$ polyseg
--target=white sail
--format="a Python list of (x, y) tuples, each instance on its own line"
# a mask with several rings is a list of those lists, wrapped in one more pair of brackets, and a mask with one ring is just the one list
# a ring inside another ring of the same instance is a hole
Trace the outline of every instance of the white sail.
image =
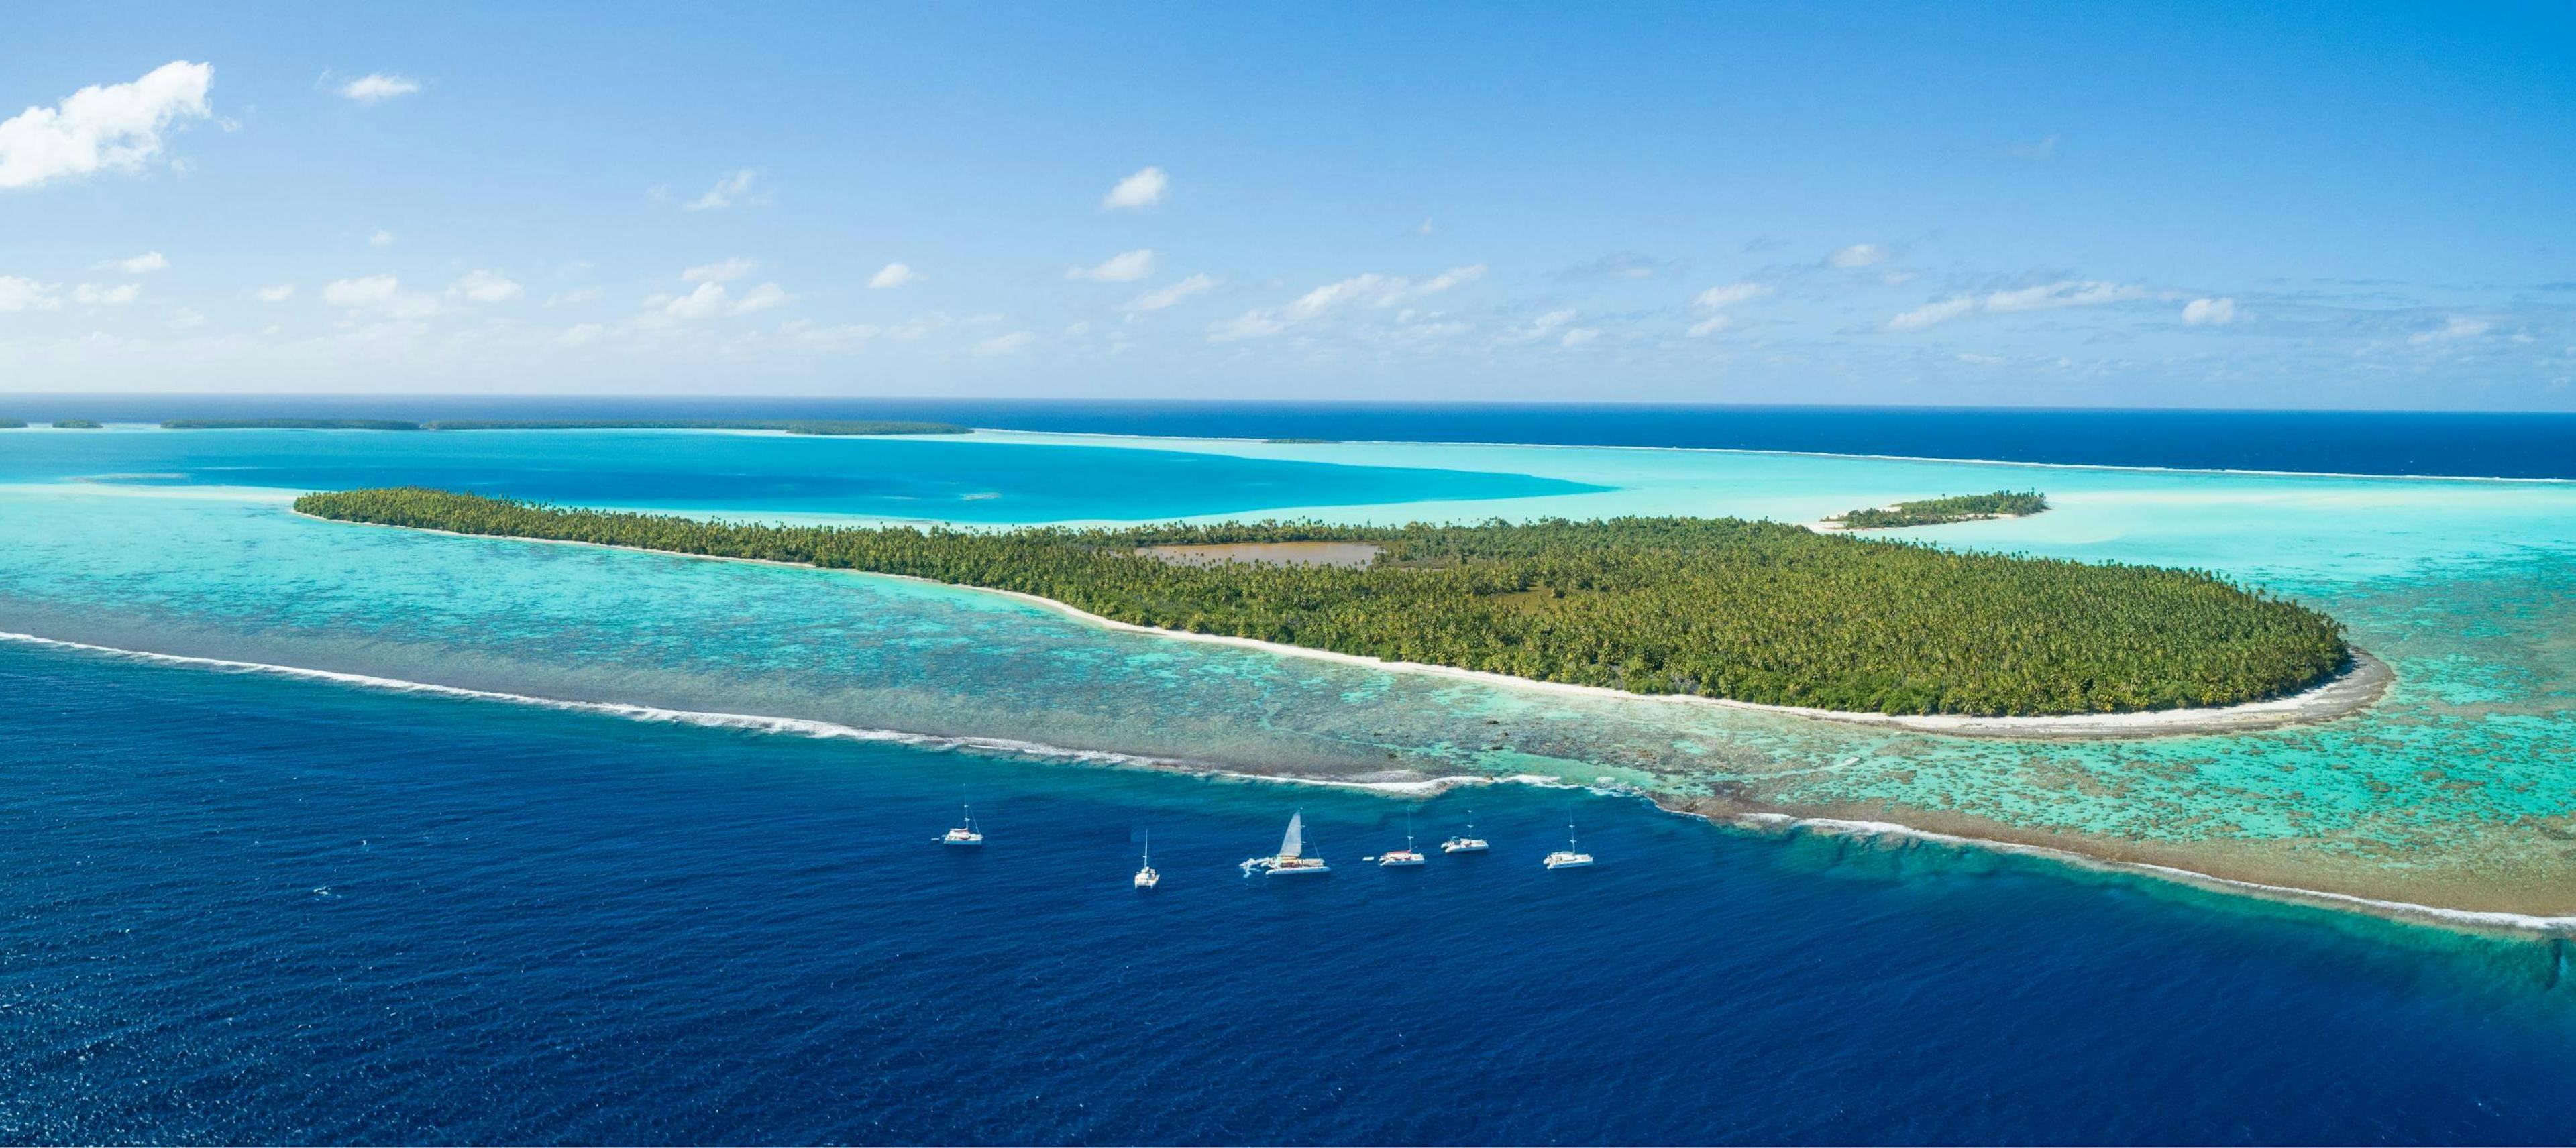
[(1302, 842), (1302, 813), (1294, 814), (1287, 828), (1278, 857), (1286, 858), (1296, 858), (1301, 856)]

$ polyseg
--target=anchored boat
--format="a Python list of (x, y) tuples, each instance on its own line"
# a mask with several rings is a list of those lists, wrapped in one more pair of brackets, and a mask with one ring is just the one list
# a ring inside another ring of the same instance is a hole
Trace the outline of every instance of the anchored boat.
[(1144, 843), (1143, 866), (1134, 877), (1134, 887), (1140, 890), (1151, 890), (1159, 884), (1159, 873), (1150, 865), (1150, 831), (1146, 831)]
[(1424, 864), (1424, 856), (1414, 848), (1411, 812), (1407, 813), (1407, 844), (1403, 849), (1387, 852), (1374, 859), (1382, 867), (1418, 866)]
[(938, 842), (946, 846), (981, 846), (984, 842), (984, 837), (972, 816), (970, 803), (962, 803), (962, 825), (949, 830)]
[(1489, 845), (1486, 840), (1475, 835), (1472, 817), (1474, 812), (1469, 808), (1465, 834), (1452, 837), (1443, 842), (1441, 847), (1444, 853), (1477, 852), (1489, 850)]
[(1547, 869), (1589, 866), (1595, 863), (1592, 855), (1578, 851), (1573, 822), (1569, 821), (1569, 839), (1566, 849), (1550, 852), (1542, 862)]
[(1268, 876), (1317, 874), (1329, 872), (1329, 868), (1321, 858), (1305, 856), (1303, 852), (1302, 811), (1292, 815), (1278, 854), (1270, 857), (1248, 859), (1240, 866), (1247, 877), (1257, 870)]

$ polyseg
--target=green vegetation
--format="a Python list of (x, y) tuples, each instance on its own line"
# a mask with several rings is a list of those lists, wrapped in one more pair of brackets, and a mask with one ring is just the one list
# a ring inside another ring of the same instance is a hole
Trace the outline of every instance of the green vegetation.
[(944, 423), (897, 421), (841, 420), (443, 420), (425, 424), (429, 430), (526, 430), (615, 429), (768, 430), (797, 434), (834, 436), (861, 435), (967, 434), (972, 428)]
[(1859, 530), (1943, 524), (1977, 519), (2026, 516), (2048, 510), (2046, 496), (2035, 490), (2025, 491), (1998, 491), (1987, 494), (1953, 496), (1896, 503), (1891, 507), (1855, 510), (1827, 521), (1840, 523), (1847, 529)]
[(27, 425), (24, 421), (13, 419), (0, 419), (0, 429), (24, 429)]
[(257, 429), (414, 431), (422, 429), (419, 423), (401, 420), (324, 418), (246, 418), (242, 419), (178, 419), (163, 421), (161, 427), (170, 430)]
[(102, 424), (94, 420), (84, 419), (66, 419), (56, 421), (51, 424), (55, 429), (76, 429), (89, 430), (102, 429)]
[[(563, 540), (864, 570), (1037, 595), (1118, 621), (1651, 694), (1686, 693), (1758, 702), (1889, 713), (2067, 714), (2225, 704), (2290, 692), (2337, 672), (2349, 658), (2337, 623), (2322, 614), (2203, 572), (1974, 553), (1812, 532), (1798, 526), (1731, 519), (1639, 518), (1365, 528), (1274, 522), (1103, 529), (1029, 528), (999, 531), (763, 525), (566, 508), (417, 488), (306, 494), (295, 508), (325, 518), (487, 535)], [(1295, 541), (1364, 541), (1384, 548), (1372, 566), (1179, 565), (1135, 554), (1138, 545)]]

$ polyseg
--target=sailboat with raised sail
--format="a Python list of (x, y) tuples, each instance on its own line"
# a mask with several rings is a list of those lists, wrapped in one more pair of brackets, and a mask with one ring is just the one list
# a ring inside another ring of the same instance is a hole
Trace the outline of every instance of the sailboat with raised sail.
[(1241, 866), (1246, 876), (1258, 870), (1268, 876), (1318, 874), (1329, 872), (1329, 868), (1321, 858), (1305, 856), (1301, 810), (1291, 816), (1278, 855), (1248, 859)]
[(1143, 866), (1134, 877), (1134, 887), (1140, 890), (1152, 890), (1159, 884), (1159, 874), (1150, 864), (1150, 831), (1146, 831), (1144, 839)]

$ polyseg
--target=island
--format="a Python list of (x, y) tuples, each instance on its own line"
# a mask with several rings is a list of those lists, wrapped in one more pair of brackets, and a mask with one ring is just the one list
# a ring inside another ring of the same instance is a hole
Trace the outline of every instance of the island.
[(878, 420), (441, 420), (425, 422), (382, 419), (317, 418), (245, 418), (237, 419), (175, 419), (162, 422), (163, 430), (216, 430), (263, 429), (407, 431), (526, 430), (748, 430), (824, 436), (944, 435), (972, 433), (972, 428), (944, 423)]
[(0, 418), (0, 429), (23, 429), (28, 425), (22, 420)]
[[(1113, 623), (1566, 685), (1861, 714), (2001, 717), (2108, 714), (2226, 706), (2287, 696), (2341, 675), (2355, 660), (2337, 621), (2295, 602), (2200, 571), (1971, 552), (1827, 534), (1769, 521), (1659, 517), (1365, 527), (1266, 521), (1090, 528), (855, 527), (748, 523), (567, 507), (422, 488), (379, 488), (302, 495), (297, 512), (339, 521), (865, 571), (1026, 595)], [(1212, 546), (1351, 543), (1327, 562), (1210, 561)]]
[(1949, 496), (1901, 502), (1884, 507), (1853, 510), (1825, 520), (1836, 529), (1863, 530), (1946, 524), (1957, 522), (2032, 515), (2048, 510), (2047, 496), (2035, 490), (2021, 491), (2002, 490), (1986, 494)]
[(56, 421), (51, 424), (54, 429), (68, 429), (91, 430), (102, 429), (102, 424), (98, 421), (87, 419), (65, 419)]

